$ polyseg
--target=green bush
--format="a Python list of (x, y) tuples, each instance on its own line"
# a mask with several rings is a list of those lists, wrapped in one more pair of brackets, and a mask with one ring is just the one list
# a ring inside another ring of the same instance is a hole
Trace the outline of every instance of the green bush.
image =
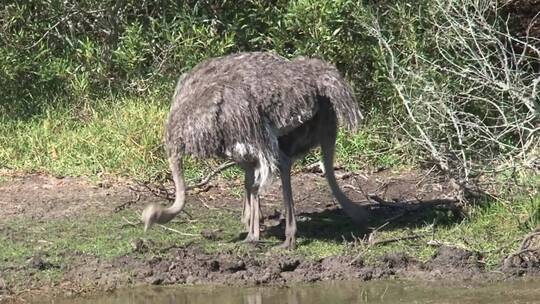
[(352, 81), (364, 100), (371, 100), (369, 90), (372, 77), (372, 39), (362, 32), (361, 22), (369, 11), (355, 1), (259, 1), (148, 1), (142, 3), (124, 0), (94, 1), (59, 1), (55, 0), (37, 1), (28, 0), (5, 5), (0, 11), (0, 66), (0, 83), (5, 93), (0, 97), (3, 113), (20, 118), (29, 117), (44, 111), (47, 107), (60, 104), (80, 105), (110, 94), (143, 95), (165, 83), (170, 88), (179, 74), (189, 69), (205, 58), (241, 51), (272, 50), (289, 57), (299, 55), (318, 55), (336, 64)]
[[(74, 166), (68, 158), (36, 158), (36, 164), (21, 166), (22, 159), (12, 156), (25, 145), (38, 156), (42, 147), (59, 138), (68, 142), (87, 131), (98, 134), (98, 128), (89, 127), (87, 121), (112, 120), (110, 111), (119, 111), (130, 99), (128, 113), (136, 116), (135, 108), (148, 109), (157, 106), (152, 113), (166, 113), (176, 77), (206, 58), (242, 51), (272, 50), (287, 57), (302, 56), (319, 56), (335, 64), (351, 82), (370, 126), (355, 137), (341, 135), (339, 144), (341, 160), (360, 163), (366, 159), (376, 164), (394, 165), (405, 158), (394, 153), (416, 152), (405, 157), (427, 163), (434, 161), (465, 180), (477, 177), (503, 163), (511, 164), (519, 158), (534, 168), (538, 158), (538, 110), (537, 78), (538, 48), (509, 31), (499, 3), (491, 1), (445, 0), (432, 1), (272, 0), (229, 1), (225, 0), (148, 1), (118, 0), (96, 1), (23, 0), (0, 6), (0, 122), (2, 126), (0, 159), (13, 167), (41, 170)], [(104, 138), (96, 147), (66, 148), (64, 156), (96, 161), (83, 161), (86, 170), (73, 170), (85, 175), (96, 171), (96, 162), (105, 168), (99, 170), (128, 174), (123, 168), (129, 163), (123, 151), (108, 151), (105, 142), (114, 142), (130, 135), (121, 133), (118, 138)], [(501, 71), (500, 61), (506, 54), (516, 55), (509, 59), (509, 80), (503, 78), (504, 73), (492, 73), (491, 82), (466, 77), (483, 68)], [(52, 118), (69, 121), (58, 136), (41, 135), (39, 126)], [(159, 129), (151, 132), (155, 138), (147, 142), (143, 154), (161, 144), (162, 122), (137, 121), (142, 125), (159, 124)], [(463, 37), (474, 37), (487, 53), (479, 57), (466, 49), (474, 40), (461, 41)], [(162, 166), (149, 160), (146, 176), (155, 176)], [(479, 20), (472, 34), (451, 24), (470, 24)], [(523, 56), (511, 45), (518, 42), (532, 53)], [(100, 153), (111, 156), (107, 159), (98, 157)], [(26, 132), (35, 135), (30, 141)], [(130, 145), (126, 151), (137, 151)], [(118, 132), (122, 129), (104, 128)], [(148, 159), (139, 159), (143, 165)]]

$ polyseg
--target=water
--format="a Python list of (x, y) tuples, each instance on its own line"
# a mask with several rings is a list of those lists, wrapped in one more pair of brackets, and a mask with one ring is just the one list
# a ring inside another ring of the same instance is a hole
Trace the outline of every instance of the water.
[(155, 303), (160, 304), (170, 303), (187, 304), (233, 304), (276, 304), (280, 303), (297, 304), (322, 304), (330, 303), (334, 304), (355, 303), (458, 303), (462, 304), (471, 303), (479, 304), (510, 303), (540, 303), (540, 281), (519, 281), (506, 283), (465, 285), (448, 284), (433, 282), (382, 281), (373, 282), (329, 282), (306, 285), (300, 285), (288, 288), (273, 288), (211, 287), (188, 287), (184, 286), (168, 287), (142, 287), (119, 291), (105, 295), (83, 298), (57, 299), (46, 302), (57, 304), (71, 303), (82, 304), (90, 303), (121, 304)]

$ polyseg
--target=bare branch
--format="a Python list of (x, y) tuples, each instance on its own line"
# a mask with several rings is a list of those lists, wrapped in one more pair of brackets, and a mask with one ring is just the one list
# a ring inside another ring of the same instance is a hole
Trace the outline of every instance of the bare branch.
[(534, 43), (538, 42), (527, 33), (525, 37), (517, 37), (511, 33), (508, 21), (500, 16), (497, 2), (486, 0), (467, 1), (463, 0), (436, 0), (423, 20), (432, 32), (431, 41), (428, 34), (424, 34), (434, 46), (428, 50), (414, 46), (404, 48), (401, 40), (393, 39), (391, 33), (383, 30), (377, 21), (366, 26), (368, 33), (378, 40), (384, 69), (388, 80), (403, 108), (405, 119), (399, 118), (401, 127), (430, 163), (434, 162), (460, 185), (475, 184), (470, 178), (487, 177), (486, 173), (503, 168), (528, 168), (539, 161), (540, 103), (539, 85), (540, 75), (536, 68), (540, 63), (540, 51)]
[(206, 185), (211, 179), (212, 178), (219, 173), (235, 165), (235, 163), (231, 161), (229, 161), (224, 163), (217, 168), (212, 171), (204, 178), (198, 183), (194, 185), (190, 185), (186, 187), (186, 191), (191, 190), (196, 188), (200, 188)]

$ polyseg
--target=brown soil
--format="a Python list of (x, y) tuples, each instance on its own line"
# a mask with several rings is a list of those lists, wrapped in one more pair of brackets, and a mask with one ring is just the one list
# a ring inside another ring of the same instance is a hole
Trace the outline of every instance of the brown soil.
[[(0, 266), (0, 301), (13, 301), (37, 292), (68, 294), (106, 290), (141, 284), (189, 284), (210, 283), (240, 285), (284, 285), (300, 282), (354, 279), (367, 280), (396, 277), (403, 278), (461, 280), (486, 280), (499, 279), (539, 270), (539, 260), (526, 251), (506, 260), (499, 273), (483, 271), (482, 257), (476, 253), (454, 247), (440, 246), (436, 254), (427, 262), (420, 262), (400, 252), (385, 255), (375, 262), (368, 263), (354, 256), (335, 256), (313, 261), (296, 255), (270, 254), (239, 254), (235, 252), (209, 254), (193, 244), (182, 247), (164, 248), (160, 257), (134, 254), (104, 261), (92, 256), (85, 256), (75, 253), (66, 257), (65, 274), (60, 283), (54, 286), (34, 286), (30, 283), (18, 282), (17, 286), (7, 286), (1, 274), (20, 270)], [(105, 182), (96, 185), (79, 178), (58, 178), (40, 175), (25, 176), (11, 176), (0, 184), (0, 219), (7, 220), (21, 217), (52, 220), (64, 217), (94, 215), (107, 216), (120, 206), (138, 211), (149, 202), (164, 201), (146, 193), (135, 202), (128, 184)], [(370, 209), (372, 218), (393, 219), (394, 224), (405, 226), (423, 220), (434, 209), (452, 210), (458, 218), (461, 209), (454, 199), (449, 184), (428, 174), (413, 172), (397, 174), (387, 171), (363, 175), (343, 176), (340, 182), (349, 197), (358, 202), (367, 202), (366, 194), (377, 194), (370, 203), (363, 203)], [(299, 221), (299, 234), (305, 237), (318, 237), (314, 231), (339, 239), (343, 237), (341, 233), (335, 235), (325, 230), (348, 220), (331, 198), (324, 179), (316, 173), (298, 173), (292, 178)], [(207, 206), (234, 209), (240, 216), (241, 200), (231, 194), (230, 188), (241, 183), (219, 181), (208, 190), (187, 198), (190, 202), (204, 201)], [(279, 184), (275, 183), (263, 200), (263, 212), (265, 216), (265, 234), (283, 234), (282, 207)], [(38, 271), (56, 266), (39, 257), (35, 257), (23, 266)], [(140, 240), (134, 246), (134, 252), (147, 245)], [(313, 220), (332, 218), (332, 223)], [(0, 224), (0, 233), (10, 232)], [(217, 237), (211, 232), (205, 232), (208, 238)], [(253, 247), (254, 253), (260, 253), (260, 249)], [(540, 238), (533, 240), (540, 244)]]

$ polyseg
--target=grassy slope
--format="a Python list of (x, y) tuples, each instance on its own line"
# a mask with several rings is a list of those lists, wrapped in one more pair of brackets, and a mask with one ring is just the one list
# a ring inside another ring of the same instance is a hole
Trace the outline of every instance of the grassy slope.
[[(164, 122), (169, 109), (168, 100), (159, 96), (150, 96), (143, 99), (126, 98), (117, 100), (113, 103), (106, 100), (98, 101), (91, 107), (81, 107), (77, 109), (67, 109), (63, 108), (47, 111), (42, 115), (27, 121), (10, 120), (0, 117), (0, 164), (16, 171), (31, 172), (44, 172), (56, 175), (81, 176), (95, 177), (104, 174), (147, 180), (163, 179), (168, 169), (162, 145), (162, 138)], [(353, 136), (349, 134), (341, 134), (338, 144), (338, 161), (352, 170), (358, 170), (368, 164), (388, 167), (401, 163), (400, 156), (396, 153), (380, 153), (398, 146), (381, 136), (390, 129), (381, 124), (372, 124), (368, 129), (362, 130)], [(189, 161), (186, 165), (186, 174), (188, 179), (195, 178), (204, 174), (205, 167), (194, 161)], [(315, 153), (303, 160), (308, 162), (317, 160)]]

